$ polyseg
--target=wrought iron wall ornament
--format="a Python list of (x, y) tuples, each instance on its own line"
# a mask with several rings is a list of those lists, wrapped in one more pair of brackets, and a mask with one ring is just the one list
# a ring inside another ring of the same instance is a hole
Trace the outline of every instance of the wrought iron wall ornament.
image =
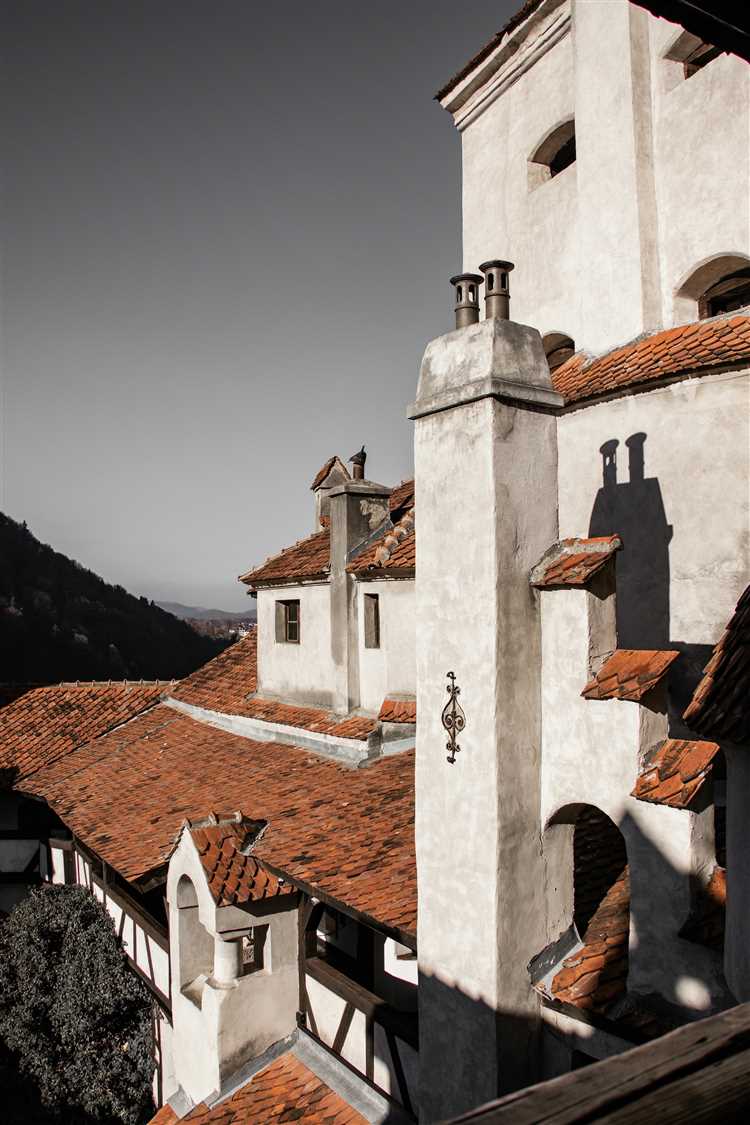
[(455, 761), (455, 755), (461, 748), (456, 741), (456, 735), (464, 729), (466, 724), (466, 717), (457, 699), (461, 689), (455, 683), (455, 674), (451, 671), (446, 674), (449, 682), (446, 688), (449, 695), (449, 699), (442, 712), (441, 720), (444, 728), (448, 733), (449, 737), (446, 748), (449, 752), (446, 760), (453, 765)]

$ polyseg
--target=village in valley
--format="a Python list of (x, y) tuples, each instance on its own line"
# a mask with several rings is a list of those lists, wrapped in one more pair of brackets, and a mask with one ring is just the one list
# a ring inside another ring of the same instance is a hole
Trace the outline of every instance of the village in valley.
[[(295, 485), (310, 511), (295, 540), (238, 575), (249, 609), (232, 614), (135, 599), (53, 552), (3, 516), (7, 554), (0, 564), (0, 1046), (0, 1074), (23, 1079), (14, 1121), (218, 1125), (596, 1122), (743, 1121), (750, 1114), (750, 174), (750, 34), (700, 3), (615, 0), (529, 0), (436, 94), (462, 156), (462, 262), (445, 282), (444, 328), (404, 380), (403, 407), (413, 427), (413, 474), (381, 482), (377, 449), (348, 432)], [(78, 636), (60, 590), (76, 583)], [(35, 559), (33, 591), (22, 573)], [(137, 650), (151, 662), (134, 673)]]

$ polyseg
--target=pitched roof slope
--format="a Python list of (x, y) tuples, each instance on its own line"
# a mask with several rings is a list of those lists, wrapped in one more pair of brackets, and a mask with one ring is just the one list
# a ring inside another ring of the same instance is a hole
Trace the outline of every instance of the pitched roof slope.
[(128, 721), (147, 708), (153, 707), (172, 686), (175, 681), (65, 683), (35, 689), (26, 693), (0, 711), (0, 769), (14, 772), (16, 778), (27, 777), (43, 766), (55, 761), (81, 745)]
[(689, 374), (706, 374), (717, 368), (750, 363), (750, 315), (734, 315), (705, 320), (669, 329), (629, 343), (593, 360), (579, 352), (551, 373), (552, 382), (555, 390), (562, 395), (567, 403), (573, 403), (617, 392), (624, 389)]
[(599, 700), (616, 699), (638, 701), (660, 681), (679, 654), (677, 650), (634, 650), (618, 649), (603, 664), (593, 679), (589, 682), (581, 693), (584, 698)]
[(716, 647), (683, 718), (692, 730), (708, 736), (738, 742), (750, 742), (750, 585), (741, 596), (734, 613)]
[(328, 528), (324, 528), (267, 559), (261, 566), (251, 570), (240, 576), (239, 580), (250, 586), (294, 579), (309, 579), (327, 575), (330, 568), (330, 532)]
[(542, 0), (527, 0), (521, 7), (491, 39), (436, 93), (435, 99), (439, 101), (465, 78), (495, 50), (505, 36), (510, 34), (541, 5)]
[(346, 567), (349, 572), (366, 577), (369, 573), (392, 574), (414, 571), (416, 559), (415, 509), (412, 505), (395, 524), (386, 527), (382, 535), (375, 540)]
[(151, 1120), (150, 1125), (174, 1125), (178, 1120), (203, 1125), (280, 1125), (287, 1122), (298, 1122), (302, 1125), (366, 1125), (366, 1120), (291, 1053), (285, 1053), (254, 1076), (229, 1097), (210, 1108), (204, 1102), (197, 1106), (180, 1120), (168, 1104), (163, 1106)]
[(336, 454), (327, 460), (317, 473), (314, 478), (310, 487), (312, 491), (318, 489), (324, 482), (334, 467), (337, 466), (343, 473), (347, 479), (351, 479), (351, 475), (345, 465)]
[(268, 820), (268, 827), (252, 853), (262, 862), (397, 931), (414, 932), (416, 921), (416, 873), (414, 851), (414, 752), (381, 759), (365, 769), (354, 770), (293, 746), (244, 738), (194, 720), (162, 704), (128, 724), (77, 750), (74, 759), (64, 759), (38, 772), (25, 789), (45, 799), (76, 835), (130, 882), (146, 881), (160, 871), (168, 860), (183, 822), (204, 819), (211, 810), (236, 809), (251, 820)]
[(244, 637), (236, 641), (215, 658), (181, 681), (170, 694), (172, 698), (201, 708), (235, 714), (242, 705), (247, 695), (256, 691), (257, 682), (257, 626), (250, 629)]
[(293, 893), (293, 886), (272, 873), (256, 856), (246, 851), (247, 842), (257, 836), (258, 822), (249, 822), (239, 818), (230, 821), (188, 827), (189, 832), (200, 858), (212, 896), (218, 906), (222, 906), (273, 898), (280, 895)]

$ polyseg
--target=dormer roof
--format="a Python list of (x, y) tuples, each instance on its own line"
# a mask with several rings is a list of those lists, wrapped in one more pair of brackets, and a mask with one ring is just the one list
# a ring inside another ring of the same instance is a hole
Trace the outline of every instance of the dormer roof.
[[(316, 474), (310, 487), (313, 492), (323, 487), (329, 486), (334, 483), (339, 483), (343, 480), (351, 479), (351, 475), (346, 466), (336, 454), (327, 460), (321, 467)], [(336, 478), (335, 481), (328, 481), (332, 475)]]

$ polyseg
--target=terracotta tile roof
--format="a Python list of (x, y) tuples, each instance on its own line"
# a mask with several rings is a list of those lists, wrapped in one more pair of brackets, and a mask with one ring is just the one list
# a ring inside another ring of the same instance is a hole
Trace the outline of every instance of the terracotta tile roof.
[(626, 867), (603, 899), (582, 937), (585, 945), (564, 960), (562, 968), (552, 981), (551, 990), (554, 999), (587, 1010), (604, 1013), (626, 990), (628, 966), (629, 910), (629, 873)]
[(16, 778), (27, 776), (108, 730), (128, 721), (144, 710), (155, 705), (172, 686), (175, 681), (139, 682), (116, 682), (66, 683), (35, 689), (26, 693), (0, 711), (0, 770), (14, 771)]
[(415, 511), (412, 506), (395, 524), (385, 529), (383, 534), (372, 543), (347, 566), (348, 572), (364, 576), (369, 573), (408, 572), (414, 570), (416, 561)]
[(723, 738), (736, 742), (750, 742), (750, 585), (740, 598), (734, 613), (715, 649), (683, 718), (691, 729), (714, 738)]
[(701, 888), (688, 920), (679, 932), (680, 937), (719, 951), (723, 949), (724, 943), (726, 903), (726, 868), (716, 866), (707, 885)]
[(571, 538), (563, 540), (553, 545), (533, 569), (530, 578), (531, 584), (537, 588), (584, 587), (592, 577), (602, 569), (622, 546), (622, 542), (617, 535), (592, 538)]
[(406, 509), (414, 507), (415, 484), (414, 480), (403, 481), (392, 490), (389, 502), (389, 510), (393, 519), (397, 519)]
[(593, 360), (579, 352), (552, 373), (553, 386), (568, 404), (660, 380), (695, 374), (705, 374), (716, 368), (750, 363), (750, 316), (736, 315), (701, 321), (670, 329), (630, 343)]
[(181, 681), (170, 694), (175, 699), (199, 707), (231, 714), (236, 714), (248, 695), (255, 692), (257, 685), (257, 627), (252, 627), (245, 636), (232, 644), (215, 658)]
[(204, 819), (211, 810), (237, 809), (250, 820), (268, 820), (268, 827), (253, 852), (261, 862), (394, 930), (413, 934), (416, 923), (416, 872), (414, 852), (414, 752), (379, 759), (365, 769), (351, 769), (293, 746), (244, 738), (196, 721), (162, 704), (128, 724), (77, 750), (74, 758), (60, 761), (38, 772), (25, 789), (45, 799), (77, 836), (129, 881), (147, 881), (166, 864), (183, 821)]
[(312, 491), (318, 489), (323, 483), (335, 465), (338, 465), (348, 479), (351, 479), (350, 473), (345, 465), (336, 454), (327, 460), (317, 473), (314, 478), (310, 487)]
[(251, 587), (262, 584), (301, 579), (308, 579), (327, 576), (330, 569), (330, 529), (324, 528), (267, 559), (261, 566), (240, 575), (239, 580)]
[(640, 800), (683, 809), (688, 807), (708, 776), (715, 755), (719, 749), (718, 743), (667, 739), (658, 746), (648, 757), (631, 795)]
[(256, 839), (265, 822), (251, 822), (238, 817), (233, 820), (198, 826), (186, 825), (200, 857), (213, 898), (218, 906), (261, 900), (295, 892), (290, 882), (281, 881), (252, 853), (246, 854), (243, 850)]
[(383, 722), (416, 724), (416, 700), (397, 699), (386, 697), (382, 703), (378, 718)]
[(377, 722), (371, 718), (355, 715), (343, 717), (332, 712), (309, 707), (300, 707), (290, 703), (256, 697), (246, 701), (237, 713), (260, 720), (294, 727), (331, 736), (366, 741), (371, 733), (377, 728)]
[(542, 0), (526, 0), (519, 10), (435, 95), (435, 100), (440, 100), (465, 78), (486, 58), (490, 55), (501, 42), (504, 36), (511, 34), (525, 19), (532, 15), (542, 2)]
[[(288, 1122), (298, 1122), (302, 1125), (366, 1125), (366, 1120), (291, 1053), (286, 1053), (259, 1072), (249, 1081), (228, 1098), (210, 1108), (203, 1102), (180, 1120), (201, 1125), (281, 1125)], [(173, 1110), (165, 1104), (151, 1120), (150, 1125), (174, 1125), (178, 1120)]]
[(638, 701), (660, 681), (679, 654), (676, 650), (637, 650), (617, 649), (603, 664), (593, 679), (589, 682), (581, 693), (584, 698), (597, 700), (616, 699)]

